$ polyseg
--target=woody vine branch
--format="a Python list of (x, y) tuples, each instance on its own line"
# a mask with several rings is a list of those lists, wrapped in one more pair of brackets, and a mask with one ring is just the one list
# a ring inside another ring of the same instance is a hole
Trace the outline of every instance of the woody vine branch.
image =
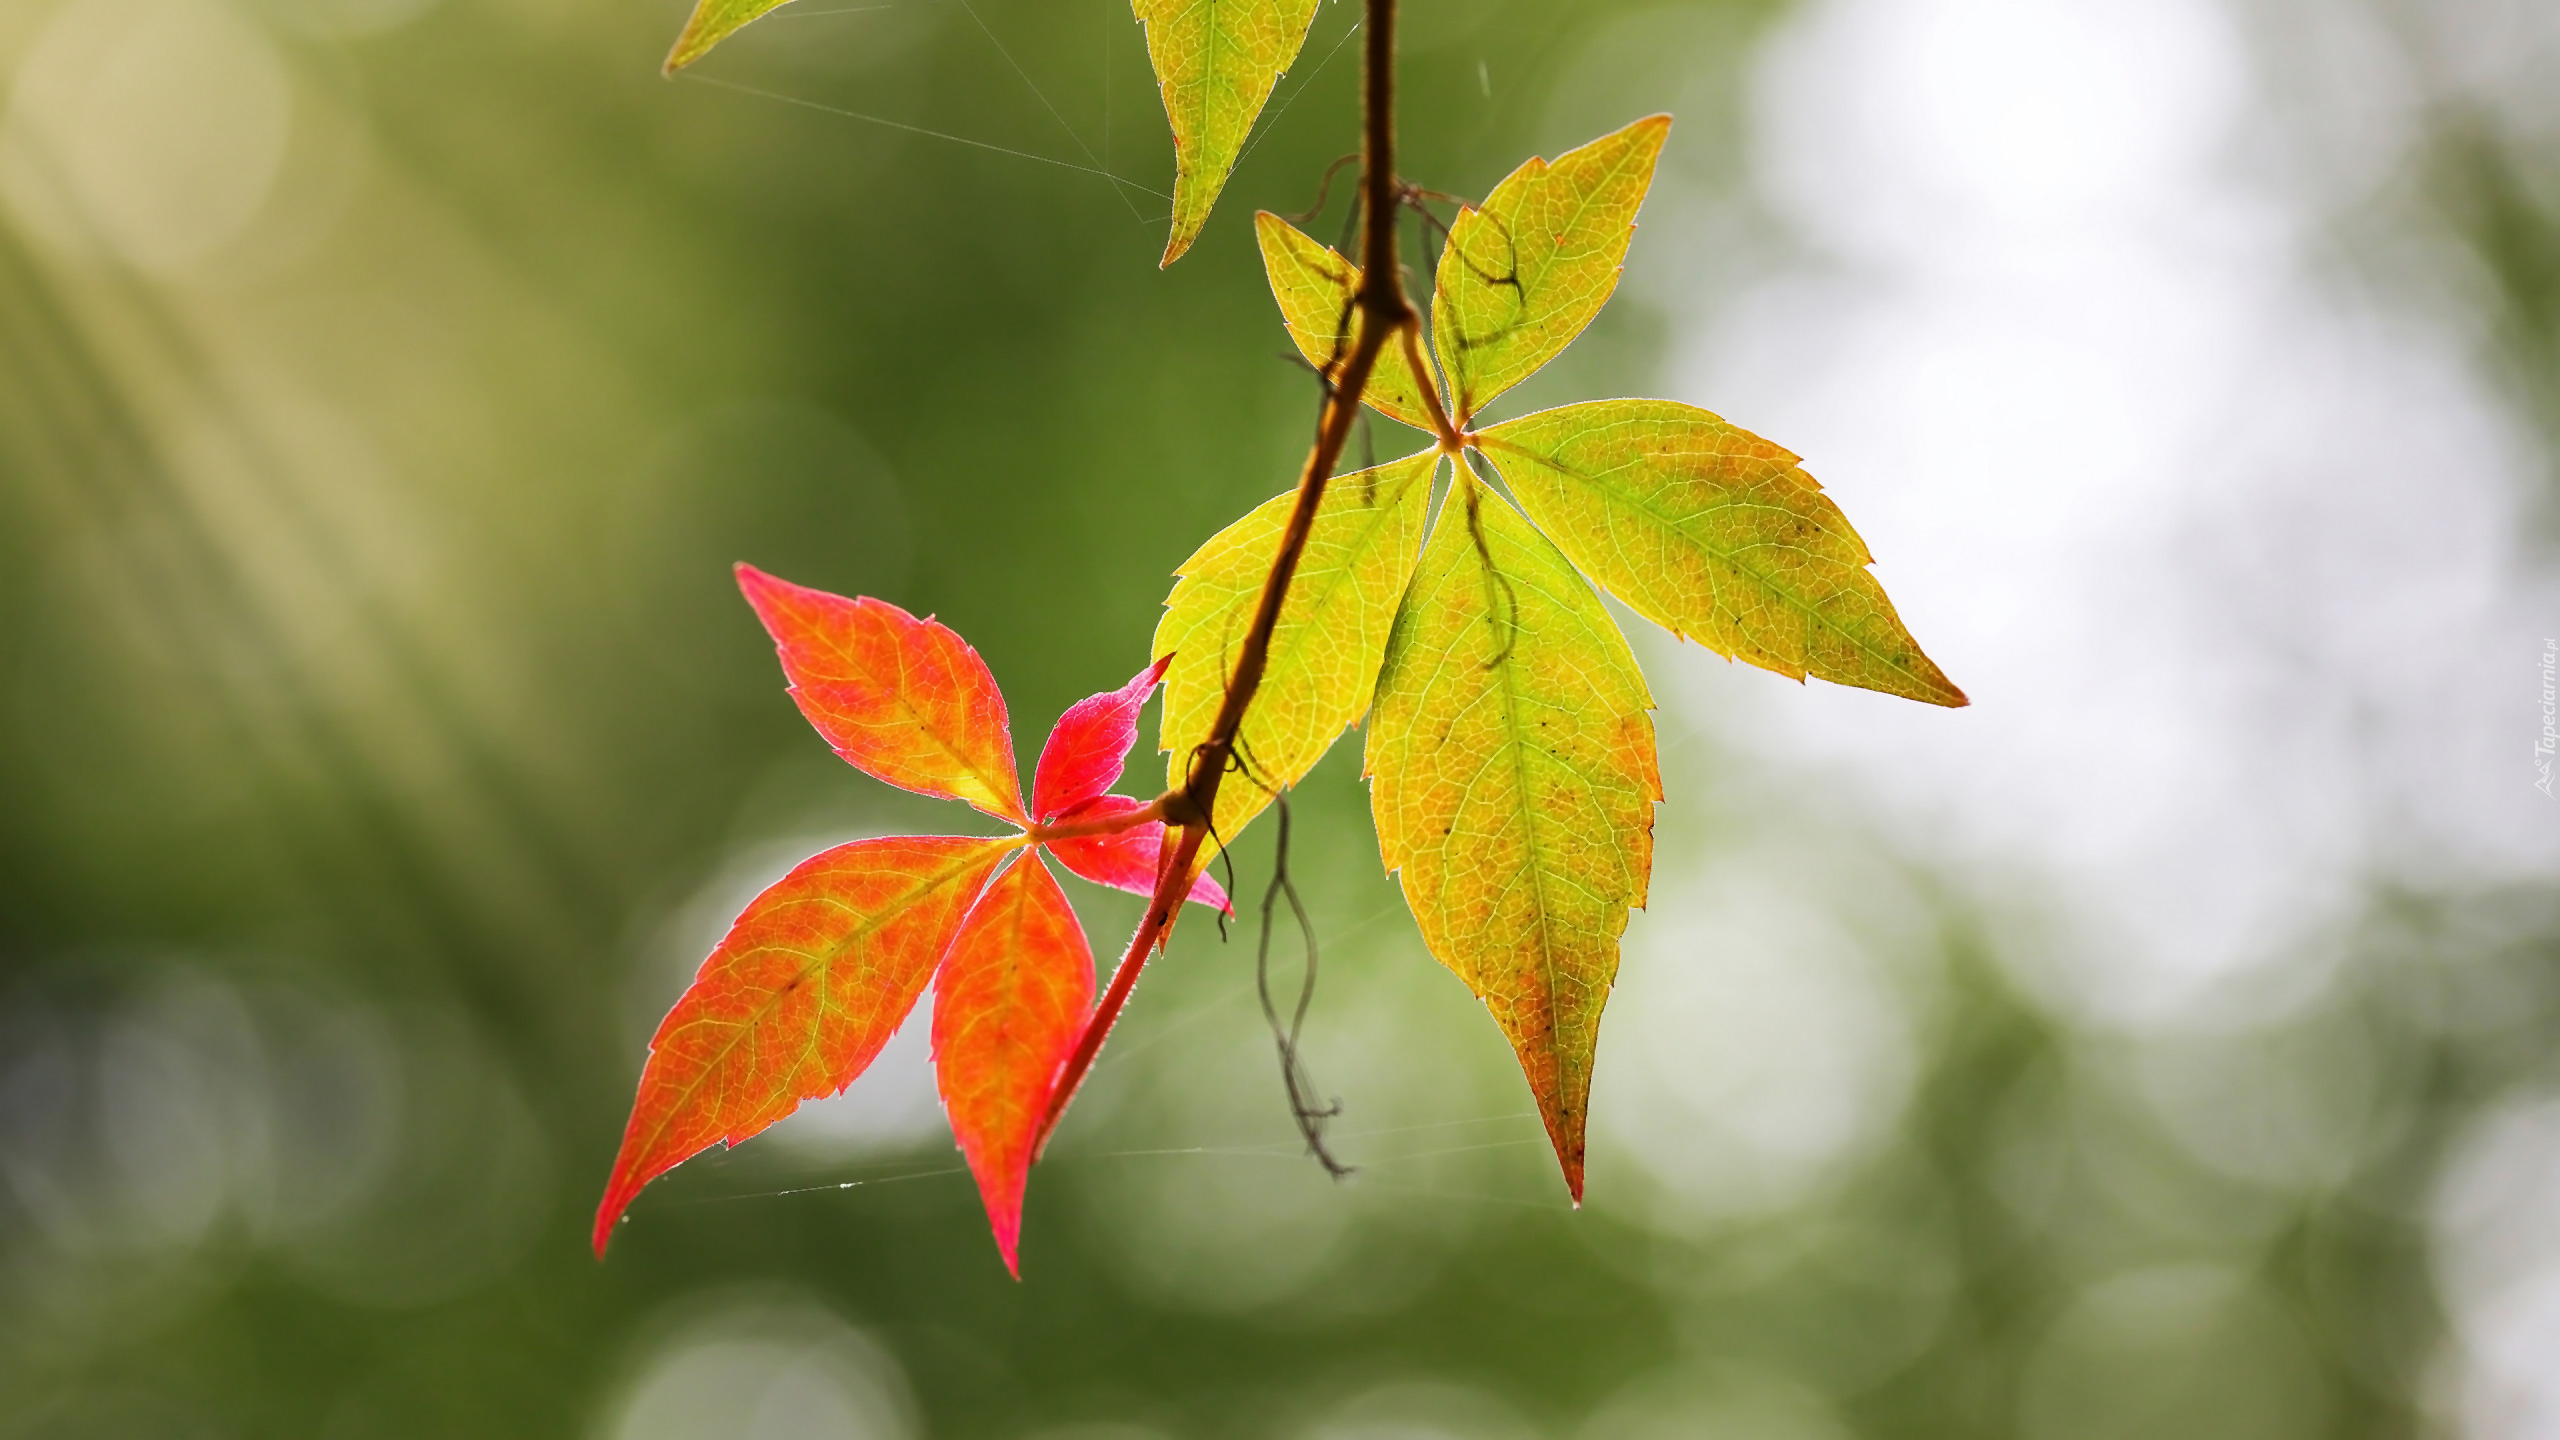
[[(1241, 723), (1265, 675), (1272, 637), (1324, 495), (1358, 415), (1362, 394), (1389, 337), (1398, 337), (1426, 395), (1434, 390), (1421, 364), (1418, 315), (1403, 289), (1396, 222), (1401, 192), (1394, 170), (1395, 0), (1365, 0), (1362, 175), (1362, 284), (1355, 300), (1360, 322), (1348, 358), (1328, 378), (1318, 427), (1276, 555), (1265, 579), (1210, 737), (1193, 752), (1184, 784), (1156, 801), (1169, 825), (1148, 910), (1074, 1051), (1054, 1081), (1037, 1142), (1042, 1147), (1088, 1072), (1149, 956), (1166, 943), (1209, 829), (1218, 791), (1234, 762)], [(1444, 430), (1442, 444), (1454, 448), (1455, 430)]]

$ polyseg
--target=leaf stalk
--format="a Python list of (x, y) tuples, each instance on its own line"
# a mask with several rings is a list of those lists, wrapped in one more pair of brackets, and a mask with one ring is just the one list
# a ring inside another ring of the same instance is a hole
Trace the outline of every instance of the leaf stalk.
[(1026, 833), (1026, 840), (1037, 843), (1121, 832), (1166, 818), (1166, 799), (1161, 796), (1138, 809), (1121, 813), (1058, 821), (1050, 824), (1032, 826)]
[(1425, 358), (1421, 344), (1419, 315), (1410, 312), (1399, 332), (1402, 353), (1418, 392), (1423, 398), (1441, 453), (1454, 455), (1460, 452), (1473, 437), (1452, 421), (1440, 398), (1440, 387)]

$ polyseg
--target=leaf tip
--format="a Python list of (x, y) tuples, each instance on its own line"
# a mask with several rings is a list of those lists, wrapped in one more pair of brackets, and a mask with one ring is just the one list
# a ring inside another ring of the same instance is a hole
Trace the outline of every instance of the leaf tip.
[(1914, 678), (1919, 685), (1908, 697), (1949, 709), (1967, 708), (1971, 704), (1968, 695), (1932, 661), (1924, 654), (1919, 654)]
[[(1005, 1173), (990, 1172), (978, 1174), (981, 1196), (992, 1237), (1009, 1274), (1016, 1282), (1020, 1282), (1019, 1237), (1029, 1160), (1025, 1157), (1020, 1166)], [(970, 1155), (973, 1172), (977, 1169), (977, 1156)]]
[(995, 1223), (995, 1239), (1009, 1275), (1017, 1284), (1021, 1279), (1018, 1250), (1020, 1209), (1016, 1208), (1013, 1212)]
[(662, 64), (661, 75), (670, 77), (697, 60), (752, 21), (786, 4), (790, 0), (695, 0), (685, 24)]
[(701, 15), (697, 9), (663, 59), (660, 71), (662, 78), (671, 78), (697, 60), (718, 42), (718, 35), (706, 35)]
[(609, 1185), (600, 1202), (590, 1242), (598, 1262), (604, 1261), (612, 1233), (619, 1223), (632, 1195), (629, 1189), (617, 1177), (615, 1183)]
[[(1668, 112), (1658, 112), (1632, 122), (1605, 139), (1623, 141), (1637, 151), (1647, 152), (1656, 157), (1667, 142), (1668, 135), (1673, 125), (1673, 118)], [(1654, 162), (1647, 160), (1648, 167)]]
[(1168, 243), (1159, 264), (1160, 269), (1168, 268), (1188, 252), (1203, 231), (1226, 178), (1222, 173), (1212, 180), (1193, 173), (1181, 145), (1177, 139), (1175, 192)]
[(1187, 895), (1188, 902), (1207, 905), (1232, 920), (1236, 914), (1232, 899), (1208, 872), (1205, 864)]
[(780, 606), (790, 593), (800, 588), (741, 560), (733, 565), (733, 576), (743, 597), (777, 646), (784, 644)]

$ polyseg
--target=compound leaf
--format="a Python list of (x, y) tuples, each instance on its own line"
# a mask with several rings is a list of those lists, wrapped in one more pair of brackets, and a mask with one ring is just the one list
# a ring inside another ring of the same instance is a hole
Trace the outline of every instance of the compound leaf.
[(878, 599), (844, 597), (796, 585), (742, 564), (736, 568), (740, 587), (774, 640), (798, 708), (843, 759), (877, 778), (922, 794), (960, 799), (996, 817), (1027, 826), (1003, 695), (977, 652), (949, 628)]
[(1206, 220), (1278, 78), (1297, 57), (1316, 12), (1317, 0), (1132, 0), (1136, 18), (1146, 27), (1148, 48), (1175, 142), (1176, 175), (1171, 234), (1160, 264), (1169, 266), (1190, 247)]
[(996, 1242), (1009, 1271), (1019, 1278), (1018, 1241), (1023, 1198), (1037, 1134), (1052, 1081), (1082, 1032), (1093, 1005), (1094, 965), (1081, 925), (1054, 877), (1036, 853), (1025, 856), (985, 889), (948, 948), (937, 973), (932, 1035), (937, 1079), (952, 1129), (978, 1185)]
[[(1303, 357), (1329, 380), (1336, 378), (1356, 343), (1355, 326), (1362, 322), (1353, 300), (1361, 284), (1361, 269), (1271, 212), (1256, 213), (1257, 235), (1269, 282), (1292, 340)], [(1365, 402), (1388, 417), (1420, 430), (1431, 430), (1428, 406), (1416, 389), (1412, 372), (1396, 349), (1383, 350), (1362, 394)]]
[[(1276, 791), (1302, 779), (1346, 728), (1368, 710), (1394, 617), (1417, 560), (1438, 453), (1426, 451), (1374, 469), (1336, 477), (1328, 484), (1273, 633), (1264, 677), (1240, 727), (1239, 759), (1250, 769), (1221, 782), (1212, 823), (1220, 840), (1231, 844)], [(1185, 786), (1193, 753), (1211, 734), (1261, 590), (1296, 499), (1293, 492), (1274, 497), (1213, 537), (1182, 565), (1155, 635), (1154, 654), (1169, 657), (1160, 744), (1169, 753), (1169, 789)]]
[(1672, 120), (1656, 114), (1562, 155), (1552, 163), (1533, 157), (1498, 185), (1481, 207), (1464, 210), (1451, 227), (1436, 274), (1432, 310), (1434, 348), (1448, 382), (1451, 416), (1463, 429), (1495, 397), (1542, 367), (1586, 327), (1613, 293), (1634, 224)]
[(662, 65), (662, 72), (669, 75), (699, 59), (716, 45), (750, 22), (777, 8), (789, 0), (698, 0), (685, 26)]
[(803, 1101), (839, 1092), (865, 1069), (914, 1004), (992, 868), (1019, 841), (966, 838), (897, 838), (860, 841), (830, 849), (804, 862), (749, 904), (656, 1031), (622, 1143), (596, 1217), (593, 1242), (600, 1256), (617, 1218), (646, 1183), (714, 1143), (736, 1144), (789, 1114)]
[(1381, 676), (1365, 754), (1383, 860), (1398, 878), (1429, 950), (1476, 993), (1514, 1046), (1576, 1202), (1582, 1193), (1586, 1106), (1600, 1015), (1615, 976), (1628, 909), (1645, 903), (1651, 860), (1652, 804), (1661, 798), (1647, 690), (1615, 621), (1562, 554), (1497, 495), (1462, 473), (1427, 546)]
[(1481, 444), (1527, 513), (1577, 565), (1637, 612), (1727, 655), (1796, 679), (1812, 676), (1946, 706), (1963, 706), (1967, 698), (1920, 649), (1869, 569), (1870, 553), (1840, 511), (1788, 451), (1700, 409), (1665, 400), (1610, 400), (1543, 411), (1481, 432)]

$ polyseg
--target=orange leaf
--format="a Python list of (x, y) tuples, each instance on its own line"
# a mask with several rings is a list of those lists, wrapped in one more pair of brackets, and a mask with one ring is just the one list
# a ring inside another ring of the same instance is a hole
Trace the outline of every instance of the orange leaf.
[(1078, 1040), (1093, 1006), (1094, 965), (1081, 925), (1056, 881), (1035, 851), (988, 886), (951, 944), (938, 973), (932, 1031), (937, 1075), (951, 1126), (979, 1186), (994, 1236), (1009, 1271), (1019, 1277), (1017, 1247), (1023, 1197), (1040, 1119), (1056, 1072)]
[(843, 759), (879, 779), (919, 793), (960, 799), (998, 818), (1027, 826), (1004, 699), (976, 651), (949, 628), (878, 599), (843, 597), (799, 586), (740, 563), (736, 570), (741, 589), (774, 640), (799, 709)]
[(865, 840), (837, 847), (811, 858), (750, 903), (657, 1030), (616, 1162), (597, 1214), (592, 1242), (600, 1256), (619, 1214), (648, 1182), (715, 1143), (736, 1144), (790, 1114), (802, 1101), (839, 1092), (864, 1070), (912, 1007), (996, 862), (1020, 841), (946, 837)]

